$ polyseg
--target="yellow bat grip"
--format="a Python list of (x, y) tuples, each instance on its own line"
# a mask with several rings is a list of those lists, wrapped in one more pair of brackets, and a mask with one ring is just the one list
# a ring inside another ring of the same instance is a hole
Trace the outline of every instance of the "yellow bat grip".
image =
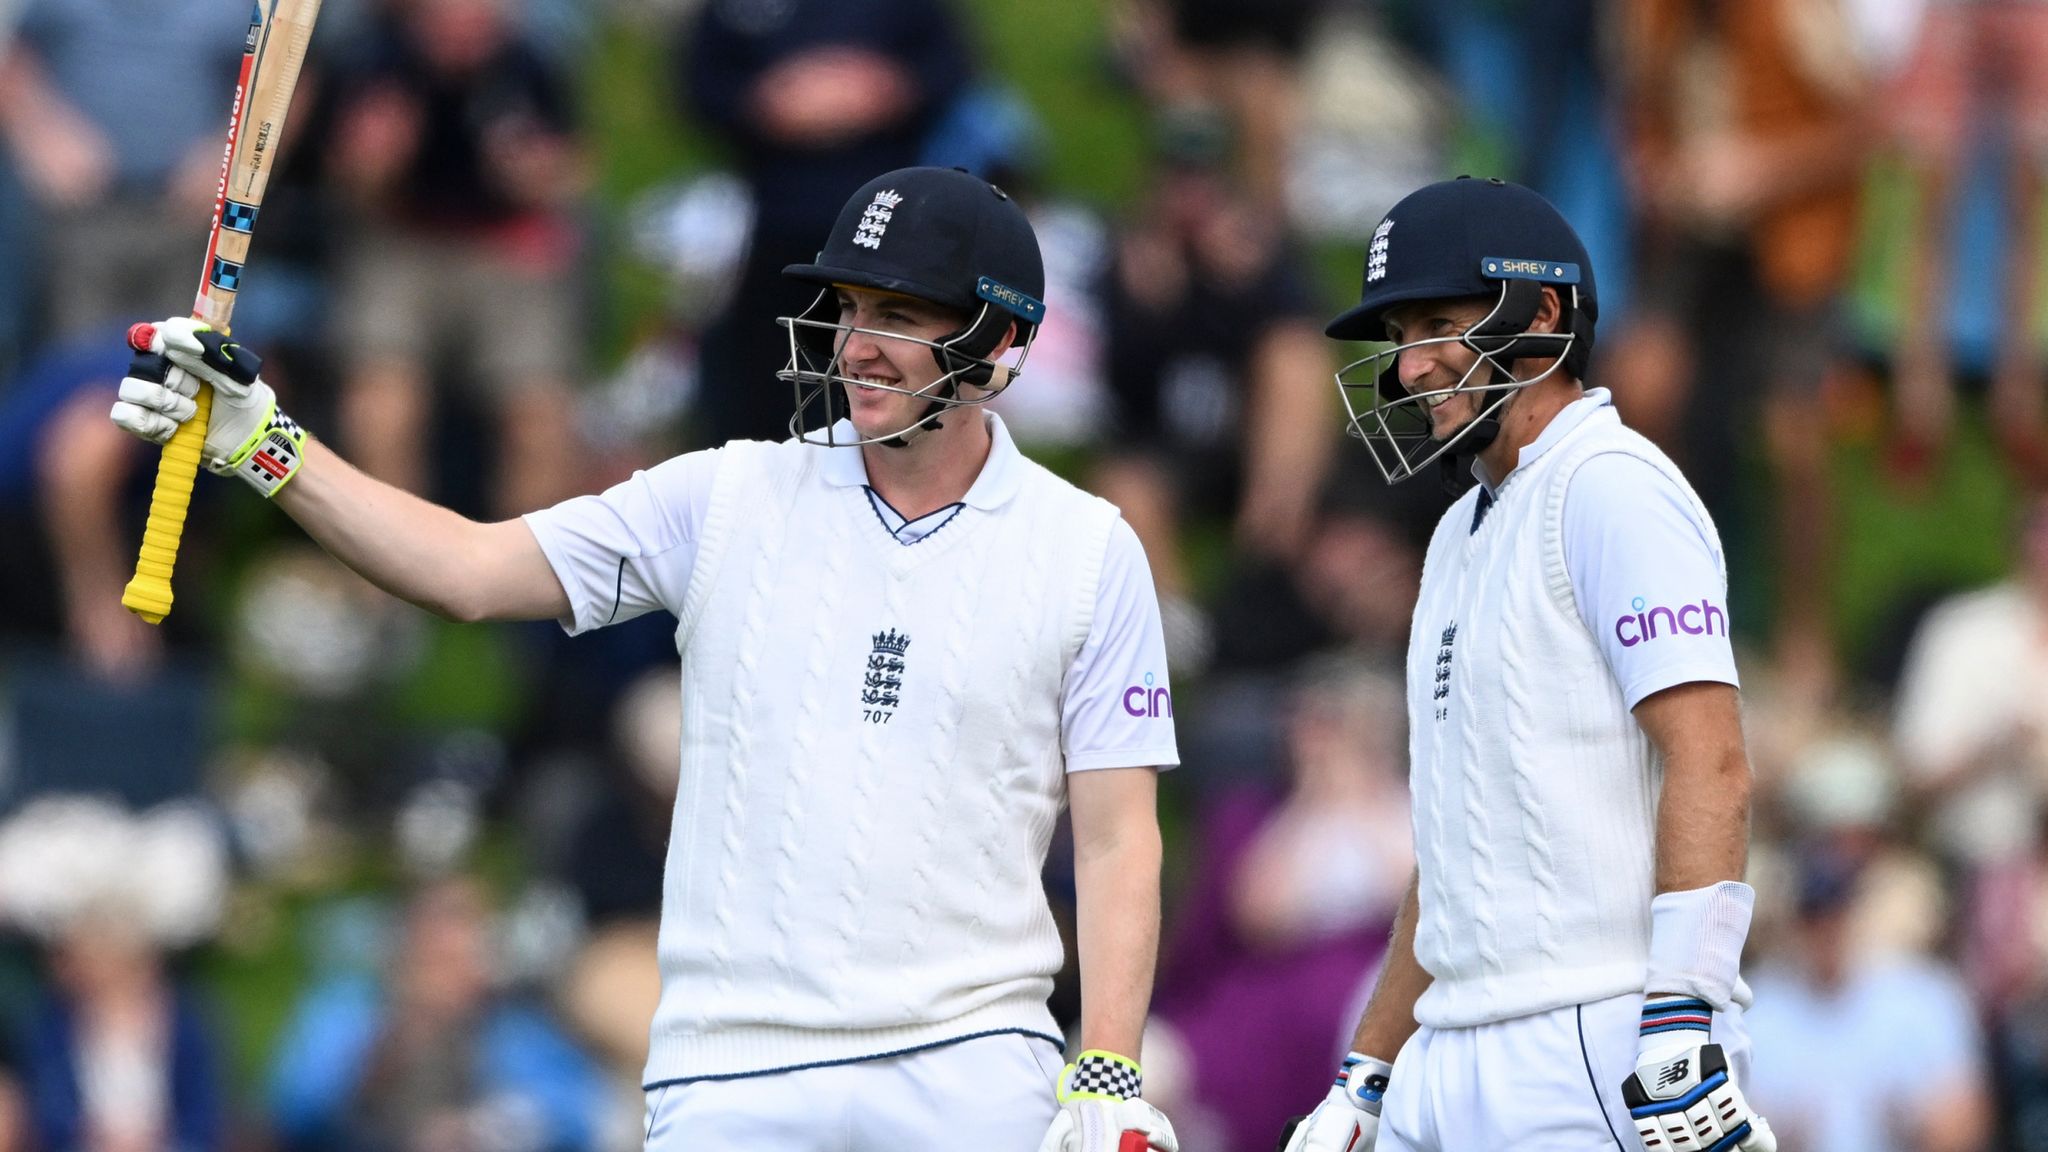
[(196, 414), (180, 426), (162, 451), (135, 574), (124, 590), (122, 604), (150, 624), (158, 624), (169, 613), (174, 599), (171, 581), (201, 457), (213, 399), (213, 388), (201, 382), (195, 397)]

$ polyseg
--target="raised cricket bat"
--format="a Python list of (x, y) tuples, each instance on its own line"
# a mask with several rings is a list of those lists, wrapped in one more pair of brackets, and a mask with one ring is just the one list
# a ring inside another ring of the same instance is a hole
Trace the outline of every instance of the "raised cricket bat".
[[(192, 315), (226, 336), (258, 212), (280, 150), (286, 118), (322, 0), (255, 0), (230, 119), (223, 164), (201, 280)], [(154, 625), (168, 615), (173, 602), (171, 580), (211, 410), (212, 390), (202, 383), (196, 396), (197, 414), (180, 427), (163, 449), (135, 574), (123, 592), (123, 605)], [(165, 366), (161, 358), (139, 354), (130, 373), (161, 379)], [(128, 338), (139, 353), (147, 353), (152, 334), (146, 325), (137, 325)]]

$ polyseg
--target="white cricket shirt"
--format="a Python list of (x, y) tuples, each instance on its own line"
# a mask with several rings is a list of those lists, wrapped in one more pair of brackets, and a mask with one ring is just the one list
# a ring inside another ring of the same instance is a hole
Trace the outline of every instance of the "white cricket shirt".
[(650, 1085), (876, 1058), (998, 1032), (1056, 1035), (1045, 1001), (1064, 956), (1039, 878), (1070, 770), (1177, 763), (1157, 610), (1142, 552), (1114, 509), (1023, 458), (992, 414), (993, 451), (959, 506), (906, 524), (867, 490), (859, 449), (742, 442), (668, 462), (610, 490), (528, 518), (572, 602), (572, 631), (661, 608), (676, 614), (684, 703), (680, 782), (666, 866), (659, 957), (664, 981), (644, 1080)]
[(1735, 682), (1718, 537), (1676, 468), (1646, 439), (1622, 426), (1604, 391), (1595, 389), (1556, 415), (1498, 487), (1471, 490), (1445, 513), (1428, 548), (1408, 653), (1411, 782), (1419, 880), (1416, 957), (1434, 979), (1414, 1009), (1418, 1023), (1437, 1028), (1468, 1027), (1642, 991), (1647, 974), (1661, 763), (1631, 711), (1647, 695), (1689, 681)]

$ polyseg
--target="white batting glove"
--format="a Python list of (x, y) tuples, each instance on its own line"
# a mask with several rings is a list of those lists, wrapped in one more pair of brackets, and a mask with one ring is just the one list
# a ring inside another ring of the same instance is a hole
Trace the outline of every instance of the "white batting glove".
[(1721, 1045), (1709, 1042), (1712, 1008), (1703, 1000), (1685, 996), (1651, 995), (1644, 1002), (1637, 1068), (1623, 1084), (1623, 1093), (1644, 1148), (1653, 1152), (1775, 1152), (1778, 1143), (1767, 1122), (1750, 1108), (1730, 1073)]
[(1160, 1152), (1178, 1152), (1178, 1139), (1164, 1114), (1140, 1098), (1143, 1077), (1137, 1063), (1103, 1050), (1087, 1050), (1065, 1067), (1059, 1080), (1058, 1097), (1061, 1107), (1039, 1147), (1039, 1152), (1125, 1152), (1125, 1133), (1143, 1133), (1143, 1147)]
[(267, 497), (275, 494), (297, 471), (303, 460), (304, 430), (277, 409), (274, 391), (259, 377), (261, 361), (254, 353), (220, 337), (206, 324), (184, 317), (175, 317), (150, 326), (149, 355), (139, 355), (120, 386), (119, 399), (109, 414), (114, 423), (133, 434), (161, 445), (197, 412), (194, 399), (201, 381), (213, 387), (215, 396), (201, 455), (202, 462), (215, 474), (239, 476)]
[(1388, 1063), (1353, 1052), (1347, 1056), (1333, 1086), (1311, 1114), (1297, 1122), (1285, 1142), (1283, 1152), (1370, 1152), (1375, 1147), (1383, 1099), (1392, 1070)]

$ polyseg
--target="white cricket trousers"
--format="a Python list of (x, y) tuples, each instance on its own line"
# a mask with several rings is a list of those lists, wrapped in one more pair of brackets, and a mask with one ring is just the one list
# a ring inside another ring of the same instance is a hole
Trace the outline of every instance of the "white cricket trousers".
[[(1476, 1027), (1448, 1029), (1419, 1028), (1396, 1058), (1384, 1104), (1376, 1152), (1473, 1152), (1511, 1149), (1515, 1152), (1640, 1152), (1641, 1146), (1620, 1089), (1636, 1063), (1642, 996), (1634, 994)], [(1715, 1015), (1710, 1039), (1723, 1046), (1737, 1086), (1747, 1086), (1751, 1046), (1738, 1009)]]
[(724, 1080), (697, 1080), (648, 1090), (645, 1152), (1036, 1152), (1056, 1113), (1055, 1085), (1062, 1066), (1060, 1051), (1046, 1039), (1002, 1033), (893, 1057)]

